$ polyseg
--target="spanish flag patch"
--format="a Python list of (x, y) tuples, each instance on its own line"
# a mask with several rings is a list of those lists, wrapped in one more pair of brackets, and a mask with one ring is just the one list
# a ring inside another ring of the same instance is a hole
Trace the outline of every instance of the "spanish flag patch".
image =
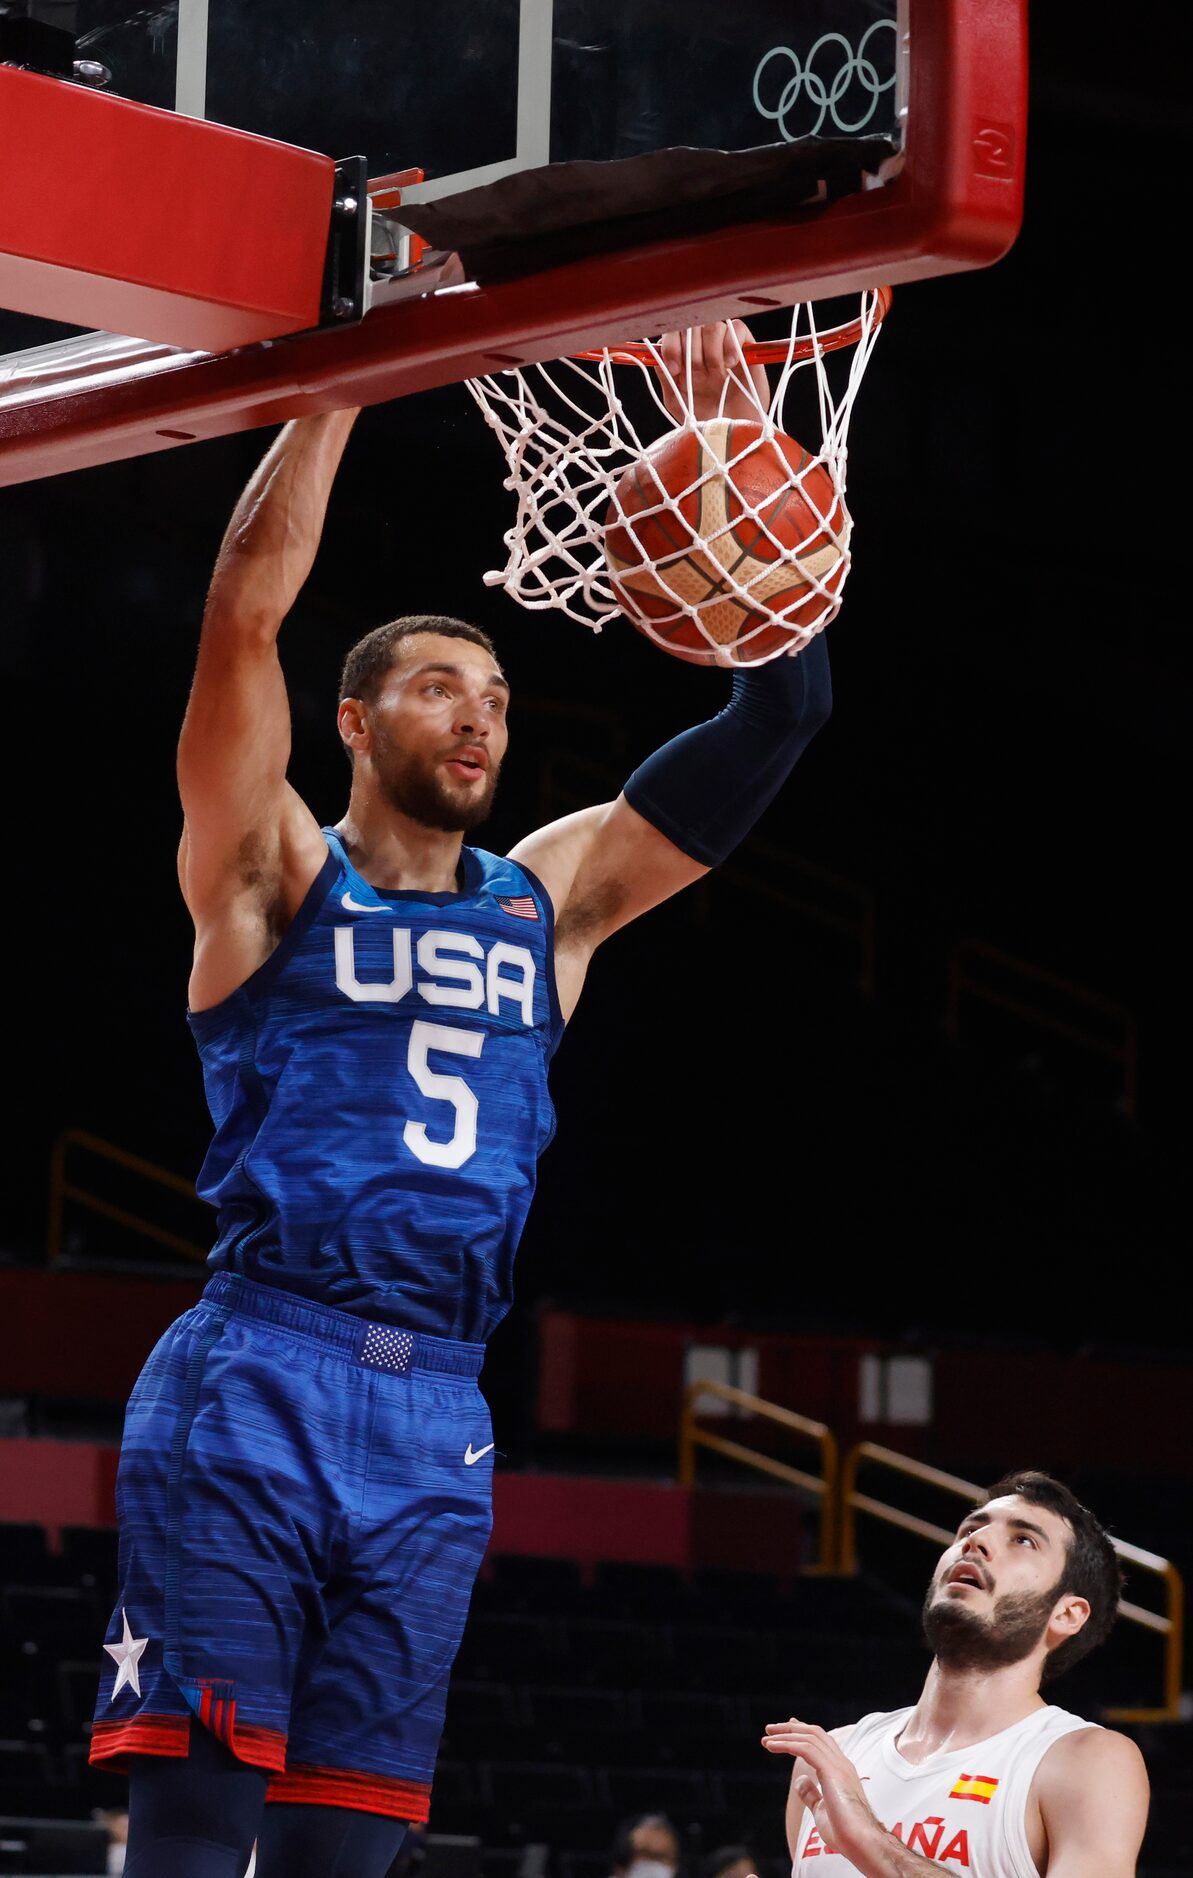
[(985, 1776), (972, 1776), (962, 1772), (949, 1795), (949, 1798), (971, 1800), (988, 1804), (992, 1798), (999, 1783), (997, 1778)]

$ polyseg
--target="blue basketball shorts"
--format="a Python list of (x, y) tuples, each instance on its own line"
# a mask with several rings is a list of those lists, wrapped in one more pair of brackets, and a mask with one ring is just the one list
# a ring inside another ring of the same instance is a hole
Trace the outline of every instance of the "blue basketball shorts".
[(121, 1590), (106, 1637), (91, 1749), (92, 1762), (120, 1763), (130, 1754), (186, 1755), (196, 1719), (246, 1762), (270, 1771), (268, 1799), (344, 1806), (416, 1822), (426, 1820), (450, 1673), (491, 1526), (492, 1432), (477, 1380), (484, 1348), (372, 1323), (223, 1272), (210, 1281), (199, 1304), (171, 1326), (151, 1355), (129, 1401), (117, 1482)]

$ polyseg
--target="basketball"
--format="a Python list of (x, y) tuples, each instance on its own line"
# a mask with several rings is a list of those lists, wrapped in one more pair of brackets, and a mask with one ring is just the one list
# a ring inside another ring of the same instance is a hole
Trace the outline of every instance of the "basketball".
[(802, 642), (809, 630), (835, 611), (848, 564), (849, 516), (826, 466), (782, 432), (765, 435), (761, 423), (723, 419), (670, 433), (621, 476), (605, 517), (604, 556), (617, 600), (633, 624), (675, 657), (694, 663), (751, 664), (787, 645)]

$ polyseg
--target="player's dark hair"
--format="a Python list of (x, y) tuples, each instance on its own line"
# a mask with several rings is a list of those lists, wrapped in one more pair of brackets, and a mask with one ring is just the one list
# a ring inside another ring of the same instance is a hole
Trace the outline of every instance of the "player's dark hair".
[(1055, 1591), (1058, 1598), (1071, 1593), (1088, 1601), (1091, 1613), (1082, 1629), (1048, 1654), (1041, 1677), (1046, 1682), (1064, 1673), (1104, 1641), (1114, 1622), (1124, 1579), (1110, 1539), (1092, 1512), (1061, 1482), (1038, 1470), (1021, 1470), (1008, 1474), (988, 1490), (986, 1501), (1013, 1494), (1064, 1519), (1071, 1528), (1063, 1571)]
[(358, 641), (348, 652), (341, 673), (339, 699), (358, 698), (368, 703), (374, 702), (402, 644), (414, 634), (431, 633), (446, 637), (464, 639), (480, 646), (497, 662), (496, 651), (488, 635), (478, 627), (450, 616), (415, 615), (402, 617), (374, 629)]

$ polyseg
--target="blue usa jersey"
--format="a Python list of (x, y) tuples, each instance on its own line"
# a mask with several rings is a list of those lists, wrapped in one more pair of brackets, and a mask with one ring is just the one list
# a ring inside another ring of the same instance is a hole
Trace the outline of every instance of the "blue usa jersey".
[(199, 1049), (215, 1135), (198, 1180), (199, 1193), (219, 1209), (219, 1236), (209, 1264), (368, 1318), (465, 1341), (484, 1342), (510, 1305), (513, 1259), (535, 1187), (537, 1160), (555, 1129), (546, 1069), (564, 1028), (554, 985), (552, 907), (541, 885), (517, 863), (466, 847), (462, 851), (463, 889), (452, 893), (380, 892), (355, 872), (337, 835), (325, 829), (329, 856), (275, 953), (223, 1004), (188, 1019)]

